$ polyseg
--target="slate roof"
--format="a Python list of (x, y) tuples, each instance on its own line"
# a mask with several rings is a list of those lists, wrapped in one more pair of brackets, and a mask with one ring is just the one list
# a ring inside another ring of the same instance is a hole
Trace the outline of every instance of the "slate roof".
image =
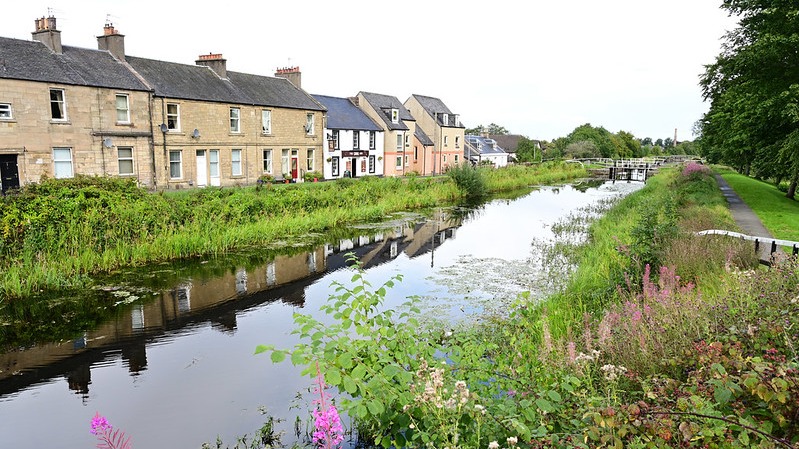
[(507, 154), (507, 152), (492, 139), (480, 136), (468, 135), (465, 139), (467, 145), (471, 146), (473, 150), (478, 152), (482, 155), (488, 155)]
[(523, 136), (519, 135), (490, 135), (490, 138), (496, 141), (506, 152), (511, 153), (515, 153), (518, 147), (519, 142)]
[[(392, 96), (365, 92), (359, 92), (376, 111), (381, 112), (380, 116), (388, 130), (407, 130), (411, 129), (404, 123), (405, 120), (416, 121), (411, 114), (397, 98)], [(399, 123), (392, 123), (390, 109), (398, 109), (399, 113)]]
[(327, 109), (327, 129), (350, 130), (373, 131), (384, 131), (373, 120), (347, 98), (334, 97), (314, 94), (312, 97)]
[(422, 143), (423, 146), (433, 146), (434, 144), (433, 140), (420, 128), (422, 127), (417, 126), (414, 134), (418, 140)]
[(227, 71), (228, 79), (221, 79), (210, 67), (176, 63), (136, 57), (126, 56), (128, 63), (149, 83), (154, 87), (156, 96), (179, 99), (218, 102), (234, 104), (266, 106), (323, 111), (324, 108), (303, 91), (297, 88), (286, 79)]
[[(428, 112), (440, 125), (439, 114), (448, 114), (450, 117), (455, 115), (440, 99), (433, 97), (425, 96), (417, 94), (412, 94), (412, 97), (416, 99), (426, 112)], [(465, 127), (461, 124), (456, 125), (454, 121), (451, 119), (450, 124), (442, 126), (461, 128)]]
[(62, 54), (53, 53), (45, 44), (38, 42), (0, 37), (0, 78), (73, 85), (140, 91), (150, 90), (125, 64), (114, 59), (108, 51), (86, 49), (69, 46), (62, 46)]

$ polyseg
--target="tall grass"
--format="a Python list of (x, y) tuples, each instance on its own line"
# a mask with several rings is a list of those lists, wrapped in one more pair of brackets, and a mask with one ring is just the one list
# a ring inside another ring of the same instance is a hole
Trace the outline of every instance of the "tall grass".
[[(266, 245), (277, 241), (331, 230), (348, 224), (380, 220), (393, 213), (437, 206), (462, 200), (466, 196), (450, 178), (361, 178), (319, 183), (282, 184), (240, 188), (212, 188), (152, 194), (136, 186), (132, 181), (112, 178), (78, 176), (67, 180), (49, 180), (25, 187), (19, 194), (0, 197), (0, 299), (27, 297), (42, 290), (78, 287), (87, 283), (90, 274), (161, 261), (222, 254), (245, 246)], [(512, 169), (484, 171), (488, 190), (494, 191), (583, 175), (580, 171), (552, 165), (548, 167), (521, 167)]]

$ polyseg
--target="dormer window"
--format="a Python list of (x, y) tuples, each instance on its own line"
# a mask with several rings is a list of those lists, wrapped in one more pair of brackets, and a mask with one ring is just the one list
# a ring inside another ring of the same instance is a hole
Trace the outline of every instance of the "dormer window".
[(399, 110), (395, 108), (394, 108), (390, 110), (391, 118), (391, 122), (395, 124), (399, 123)]
[(444, 125), (448, 125), (449, 118), (448, 114), (444, 113), (443, 113), (441, 118), (442, 120), (442, 124)]
[(454, 124), (456, 127), (460, 127), (459, 115), (455, 114), (454, 117)]

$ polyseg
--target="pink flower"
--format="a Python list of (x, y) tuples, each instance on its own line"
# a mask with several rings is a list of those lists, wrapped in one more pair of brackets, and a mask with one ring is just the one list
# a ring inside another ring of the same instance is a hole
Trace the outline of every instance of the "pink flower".
[(315, 430), (312, 435), (313, 439), (313, 443), (317, 445), (321, 448), (329, 448), (334, 447), (343, 441), (343, 428), (341, 424), (339, 413), (334, 405), (330, 405), (325, 412), (319, 408), (313, 411)]
[(105, 433), (107, 430), (111, 430), (112, 426), (110, 425), (105, 417), (96, 412), (96, 413), (92, 420), (90, 433), (96, 435)]

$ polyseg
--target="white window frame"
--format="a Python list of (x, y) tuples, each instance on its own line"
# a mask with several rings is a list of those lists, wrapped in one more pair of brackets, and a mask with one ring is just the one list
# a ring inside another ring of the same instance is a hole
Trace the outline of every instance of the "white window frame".
[(272, 111), (265, 108), (262, 112), (262, 133), (267, 135), (272, 133), (272, 119), (271, 115)]
[(291, 174), (291, 166), (290, 168), (291, 160), (292, 150), (288, 149), (283, 149), (281, 156), (281, 169), (283, 174)]
[(241, 133), (241, 109), (237, 107), (231, 107), (229, 112), (230, 124), (230, 132), (236, 134)]
[(368, 157), (368, 161), (369, 173), (375, 173), (376, 162), (376, 158), (375, 155), (371, 155)]
[(339, 176), (340, 164), (340, 158), (337, 156), (333, 156), (331, 159), (331, 168), (332, 176), (336, 177)]
[(332, 130), (333, 150), (338, 150), (339, 148), (339, 130)]
[[(130, 176), (135, 174), (134, 158), (133, 147), (117, 147), (118, 171), (119, 176)], [(123, 163), (128, 163), (129, 161), (130, 167), (130, 171), (123, 171)], [(129, 157), (128, 155), (123, 156), (122, 153), (124, 151), (130, 151)]]
[(397, 155), (396, 158), (396, 168), (398, 169), (402, 169), (403, 159), (402, 155)]
[(442, 122), (443, 124), (448, 126), (449, 124), (449, 117), (447, 113), (443, 113), (442, 116)]
[(353, 130), (353, 150), (357, 150), (360, 149), (360, 132), (356, 130)]
[(10, 103), (0, 103), (0, 120), (13, 120), (13, 112), (12, 107)]
[(242, 149), (231, 149), (231, 176), (242, 176), (243, 172), (242, 171)]
[(399, 109), (393, 108), (391, 110), (391, 122), (395, 124), (398, 124), (399, 122)]
[[(166, 103), (166, 121), (168, 131), (174, 132), (178, 132), (181, 130), (180, 115), (180, 104), (176, 103)], [(172, 107), (174, 108), (174, 112), (169, 112)]]
[[(182, 166), (182, 150), (170, 150), (168, 155), (169, 157), (169, 175), (171, 180), (183, 179)], [(173, 167), (177, 167), (178, 176), (173, 176)], [(177, 154), (177, 159), (173, 159), (173, 155)]]
[[(68, 121), (67, 108), (66, 95), (64, 89), (56, 89), (52, 88), (54, 89), (49, 89), (50, 101), (51, 116), (51, 120), (54, 121), (63, 122)], [(57, 109), (60, 113), (61, 117), (55, 117), (54, 113)], [(53, 98), (54, 93), (61, 98)]]
[[(130, 99), (128, 94), (119, 94), (119, 93), (115, 95), (116, 123), (127, 124), (131, 123), (130, 106)], [(120, 100), (123, 100), (122, 104), (120, 104)]]
[(369, 131), (369, 149), (375, 149), (376, 147), (376, 132), (374, 131)]
[(399, 152), (400, 151), (403, 149), (403, 137), (401, 133), (398, 133), (397, 136), (397, 144), (396, 148)]
[[(72, 148), (68, 147), (55, 147), (52, 152), (53, 156), (54, 177), (58, 179), (74, 178), (74, 173), (72, 152)], [(69, 175), (59, 174), (59, 167), (68, 167)], [(66, 154), (67, 158), (62, 157)]]
[(262, 165), (263, 173), (267, 173), (272, 174), (273, 172), (273, 149), (263, 149), (262, 152)]
[(306, 151), (306, 171), (310, 172), (315, 170), (315, 149), (313, 148), (308, 148)]
[(305, 130), (307, 135), (312, 135), (314, 134), (315, 122), (315, 117), (314, 113), (307, 113), (306, 118)]

